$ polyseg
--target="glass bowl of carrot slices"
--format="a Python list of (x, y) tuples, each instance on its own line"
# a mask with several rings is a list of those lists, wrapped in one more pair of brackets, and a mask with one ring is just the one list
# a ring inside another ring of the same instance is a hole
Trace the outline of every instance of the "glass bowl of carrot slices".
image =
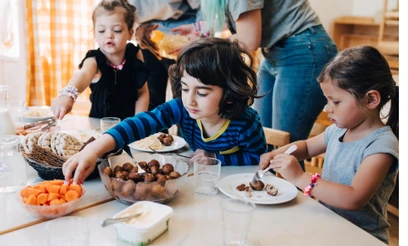
[(45, 181), (24, 187), (20, 192), (20, 200), (23, 206), (29, 214), (35, 217), (42, 218), (51, 219), (63, 216), (71, 213), (78, 207), (79, 203), (85, 192), (85, 191), (81, 184), (64, 183), (64, 180), (48, 180), (50, 181)]

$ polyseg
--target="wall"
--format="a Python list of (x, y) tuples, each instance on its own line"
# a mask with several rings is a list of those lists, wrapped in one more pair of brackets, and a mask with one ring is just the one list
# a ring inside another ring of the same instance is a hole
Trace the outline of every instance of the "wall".
[(331, 29), (331, 24), (333, 20), (339, 17), (347, 15), (351, 15), (353, 11), (353, 0), (309, 0), (310, 3), (313, 8), (317, 13), (319, 16), (322, 23), (326, 30), (330, 33)]
[(24, 31), (25, 15), (25, 0), (17, 0), (18, 6), (18, 19), (20, 42), (19, 46), (20, 54), (20, 58), (10, 58), (0, 57), (0, 84), (10, 85), (9, 93), (8, 91), (9, 100), (25, 100), (26, 96), (26, 53), (24, 39), (25, 35)]

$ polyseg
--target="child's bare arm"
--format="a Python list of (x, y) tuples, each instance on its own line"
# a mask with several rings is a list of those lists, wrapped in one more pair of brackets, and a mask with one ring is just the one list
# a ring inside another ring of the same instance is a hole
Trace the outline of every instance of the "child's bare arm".
[(91, 174), (94, 169), (96, 165), (97, 158), (101, 156), (105, 153), (114, 149), (116, 145), (114, 138), (110, 134), (105, 134), (100, 137), (88, 145), (82, 150), (78, 153), (72, 156), (64, 163), (62, 168), (65, 180), (69, 181), (72, 177), (72, 173), (75, 169), (74, 183), (83, 183), (86, 178)]
[[(316, 185), (312, 190), (311, 194), (318, 199), (328, 204), (342, 209), (351, 210), (358, 210), (365, 206), (378, 190), (393, 162), (393, 157), (388, 154), (375, 154), (364, 159), (362, 164), (358, 170), (350, 186), (320, 179), (317, 180)], [(303, 190), (310, 184), (312, 175), (301, 170), (296, 160), (293, 156), (285, 155), (277, 155), (272, 162), (271, 166), (278, 167), (277, 171), (287, 180)]]
[[(148, 108), (150, 97), (148, 89), (148, 83), (146, 82), (144, 86), (140, 89), (138, 91), (138, 99), (135, 103), (135, 114), (140, 113), (138, 112), (143, 112), (148, 110)], [(142, 52), (139, 50), (136, 56), (138, 57), (136, 58), (144, 62), (144, 58)]]
[(135, 114), (140, 113), (138, 112), (143, 112), (148, 110), (149, 100), (150, 97), (149, 96), (148, 86), (147, 81), (142, 88), (138, 90), (138, 98), (136, 102), (135, 103)]
[[(97, 65), (95, 58), (92, 57), (85, 60), (82, 68), (74, 73), (68, 84), (69, 85), (77, 88), (79, 93), (81, 93), (89, 86), (98, 70)], [(65, 115), (71, 111), (73, 106), (74, 102), (72, 98), (68, 96), (59, 96), (54, 99), (52, 103), (51, 108), (54, 114), (58, 119), (62, 119)]]

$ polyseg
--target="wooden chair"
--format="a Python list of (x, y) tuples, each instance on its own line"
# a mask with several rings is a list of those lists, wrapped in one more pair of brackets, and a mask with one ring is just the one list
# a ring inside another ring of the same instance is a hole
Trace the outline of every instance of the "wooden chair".
[[(275, 129), (266, 127), (263, 127), (264, 132), (267, 144), (272, 145), (277, 147), (281, 147), (290, 143), (290, 133), (288, 132)], [(275, 175), (278, 177), (283, 178), (277, 171)]]
[(266, 139), (267, 144), (273, 145), (279, 147), (286, 145), (290, 143), (290, 133), (288, 132), (270, 128), (266, 127), (263, 127), (264, 132)]

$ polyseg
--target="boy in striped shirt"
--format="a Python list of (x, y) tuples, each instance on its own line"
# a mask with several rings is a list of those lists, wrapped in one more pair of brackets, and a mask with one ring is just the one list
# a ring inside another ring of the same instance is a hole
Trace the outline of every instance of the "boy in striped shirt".
[[(179, 124), (181, 134), (194, 152), (192, 159), (198, 158), (202, 156), (215, 156), (220, 159), (223, 165), (257, 165), (262, 154), (266, 152), (267, 147), (265, 138), (258, 114), (250, 106), (257, 97), (257, 80), (256, 73), (251, 69), (252, 57), (247, 51), (240, 47), (238, 43), (218, 38), (204, 38), (195, 41), (181, 51), (176, 62), (169, 70), (175, 99), (169, 101), (148, 112), (139, 113), (132, 117), (128, 118), (109, 130), (102, 136), (88, 145), (80, 152), (68, 159), (63, 166), (64, 175), (67, 180), (71, 179), (72, 171), (76, 169), (74, 181), (81, 183), (94, 169), (97, 158), (107, 152), (120, 149), (128, 144), (170, 127), (175, 124)], [(249, 60), (249, 66), (245, 60), (245, 55)]]

